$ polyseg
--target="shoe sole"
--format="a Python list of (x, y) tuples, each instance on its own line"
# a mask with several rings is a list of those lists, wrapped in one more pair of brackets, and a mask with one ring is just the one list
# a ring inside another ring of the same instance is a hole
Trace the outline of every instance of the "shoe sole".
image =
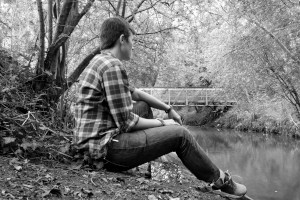
[(231, 199), (246, 200), (253, 200), (252, 198), (246, 195), (239, 196), (230, 194), (223, 192), (220, 190), (215, 190), (211, 188), (213, 187), (208, 186), (204, 186), (206, 187), (200, 188), (199, 187), (200, 191), (205, 192), (209, 192), (214, 194), (219, 195), (226, 198)]

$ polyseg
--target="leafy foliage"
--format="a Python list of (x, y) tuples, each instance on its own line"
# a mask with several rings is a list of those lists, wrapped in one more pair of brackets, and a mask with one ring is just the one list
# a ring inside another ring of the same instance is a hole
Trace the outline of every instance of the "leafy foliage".
[[(41, 146), (38, 140), (26, 140), (22, 141), (23, 137), (17, 137), (13, 134), (30, 135), (43, 138), (49, 135), (61, 135), (70, 133), (73, 126), (71, 106), (75, 99), (76, 84), (71, 88), (65, 87), (69, 77), (75, 74), (72, 84), (80, 74), (79, 66), (84, 68), (99, 51), (99, 32), (102, 21), (109, 17), (117, 15), (122, 16), (128, 20), (136, 31), (134, 54), (133, 59), (125, 64), (131, 82), (137, 87), (224, 87), (230, 97), (237, 99), (239, 106), (234, 112), (250, 113), (279, 121), (289, 121), (292, 126), (298, 127), (300, 118), (299, 77), (299, 5), (292, 2), (275, 0), (267, 1), (195, 1), (175, 0), (159, 1), (142, 0), (138, 1), (63, 1), (59, 4), (53, 4), (54, 8), (59, 8), (65, 18), (64, 24), (60, 24), (59, 20), (46, 1), (41, 1), (42, 9), (38, 11), (36, 1), (6, 1), (0, 1), (0, 58), (1, 130), (2, 144), (18, 142), (37, 144)], [(42, 51), (40, 25), (45, 22), (45, 55)], [(44, 64), (50, 68), (38, 71), (42, 66), (39, 60), (42, 55), (46, 60)], [(49, 38), (50, 27), (54, 28), (53, 38)], [(43, 11), (44, 20), (39, 21), (39, 15)], [(52, 27), (48, 21), (54, 14)], [(196, 116), (191, 116), (191, 121), (195, 121)], [(21, 146), (15, 145), (14, 151)], [(245, 114), (245, 124), (248, 119)]]

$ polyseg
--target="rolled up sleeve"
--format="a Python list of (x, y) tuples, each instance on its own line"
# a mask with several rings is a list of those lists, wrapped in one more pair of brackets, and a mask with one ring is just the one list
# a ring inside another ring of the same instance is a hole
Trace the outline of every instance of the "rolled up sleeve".
[(111, 114), (118, 128), (123, 132), (127, 132), (131, 130), (139, 120), (139, 116), (132, 112), (133, 107), (131, 95), (132, 90), (134, 90), (130, 85), (129, 87), (128, 78), (125, 69), (121, 66), (112, 66), (103, 73), (103, 82), (107, 100)]

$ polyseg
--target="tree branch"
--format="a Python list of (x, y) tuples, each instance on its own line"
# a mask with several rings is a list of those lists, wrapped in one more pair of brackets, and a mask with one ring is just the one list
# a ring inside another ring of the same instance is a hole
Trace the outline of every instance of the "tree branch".
[(169, 27), (164, 29), (162, 29), (154, 32), (140, 33), (135, 34), (138, 35), (148, 35), (160, 33), (168, 30), (170, 30), (177, 29), (182, 30), (177, 27)]
[(126, 0), (123, 0), (123, 3), (122, 14), (123, 19), (125, 17), (126, 5)]
[(0, 23), (7, 27), (9, 29), (11, 29), (11, 27), (6, 23), (2, 21), (1, 20), (0, 18)]
[(73, 1), (74, 0), (65, 0), (61, 10), (59, 14), (57, 27), (55, 33), (56, 31), (54, 38), (53, 42), (54, 41), (56, 41), (61, 33), (63, 33), (65, 25), (67, 21), (69, 13), (72, 7)]
[(37, 73), (39, 73), (44, 70), (44, 61), (45, 43), (45, 31), (44, 18), (42, 4), (41, 0), (37, 0), (37, 4), (39, 16), (40, 26), (40, 50), (39, 61), (39, 65)]
[(56, 9), (55, 7), (56, 11), (56, 17), (57, 15), (56, 19), (57, 24), (58, 22), (58, 17), (60, 14), (61, 10), (59, 9), (61, 8), (60, 1), (62, 0), (55, 0), (56, 2), (55, 6), (56, 4)]
[(67, 83), (67, 87), (64, 89), (66, 89), (72, 86), (73, 83), (76, 82), (76, 81), (85, 68), (87, 67), (90, 62), (96, 55), (101, 53), (100, 47), (99, 47), (96, 49), (83, 60), (79, 65), (68, 78)]
[(283, 92), (288, 101), (290, 101), (291, 104), (296, 107), (300, 103), (299, 100), (298, 94), (295, 89), (291, 83), (288, 79), (286, 80), (276, 71), (270, 62), (268, 56), (266, 52), (265, 51), (264, 56), (266, 62), (269, 66), (268, 68), (274, 75), (279, 82)]
[(48, 41), (49, 45), (48, 43), (49, 47), (52, 43), (53, 31), (53, 15), (52, 11), (53, 7), (53, 0), (48, 0), (48, 37), (49, 43)]
[(137, 14), (150, 9), (154, 7), (157, 3), (161, 1), (161, 0), (156, 1), (156, 2), (149, 7), (146, 8), (139, 11), (138, 9), (139, 9), (146, 0), (141, 0), (140, 2), (133, 11), (134, 12), (130, 15), (126, 17), (126, 18), (129, 23), (132, 22), (136, 14)]
[(111, 2), (112, 1), (108, 0), (108, 2), (115, 12), (116, 14), (117, 11), (115, 7)]
[(119, 16), (119, 13), (121, 5), (122, 0), (119, 0), (117, 5), (116, 12), (116, 16)]
[(81, 18), (89, 11), (95, 0), (89, 0), (89, 1), (85, 6), (79, 15), (81, 17), (79, 18), (77, 24)]
[(288, 56), (289, 57), (293, 59), (291, 60), (293, 60), (299, 65), (300, 65), (300, 61), (297, 57), (293, 55), (291, 51), (290, 52), (284, 44), (283, 46), (283, 43), (274, 35), (268, 30), (259, 23), (257, 21), (250, 19), (248, 20), (250, 21), (255, 24), (255, 25), (261, 29), (266, 33), (272, 38), (274, 39), (274, 40), (282, 49)]

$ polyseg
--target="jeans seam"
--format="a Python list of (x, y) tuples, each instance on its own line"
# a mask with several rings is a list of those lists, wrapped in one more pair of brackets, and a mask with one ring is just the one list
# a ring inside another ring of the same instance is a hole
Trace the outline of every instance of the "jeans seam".
[(110, 163), (114, 165), (116, 165), (120, 167), (129, 168), (129, 166), (127, 166), (115, 163), (111, 161), (106, 158), (104, 160), (108, 162), (104, 164)]

